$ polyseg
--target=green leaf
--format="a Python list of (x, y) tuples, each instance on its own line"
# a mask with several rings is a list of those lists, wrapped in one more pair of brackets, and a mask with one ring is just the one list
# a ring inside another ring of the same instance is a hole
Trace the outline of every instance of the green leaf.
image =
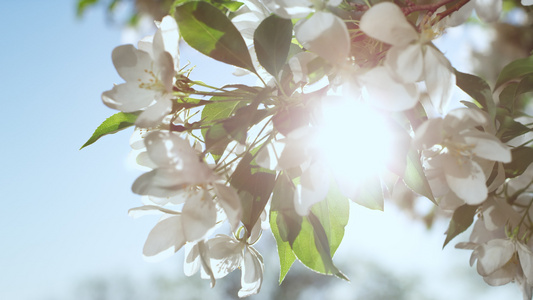
[(283, 241), (279, 232), (277, 223), (278, 213), (277, 211), (270, 211), (270, 225), (272, 233), (276, 241), (278, 254), (280, 263), (280, 272), (279, 283), (280, 285), (283, 281), (290, 268), (293, 264), (296, 259), (296, 257), (293, 252), (289, 243), (290, 242)]
[(410, 149), (407, 155), (407, 164), (403, 178), (404, 183), (415, 192), (430, 199), (434, 203), (437, 205), (426, 177), (422, 166), (420, 161), (420, 157), (417, 151), (413, 149)]
[(496, 106), (493, 99), (491, 90), (488, 84), (481, 78), (471, 74), (462, 73), (456, 70), (455, 70), (457, 86), (469, 95), (480, 104), (489, 115), (492, 121), (494, 121), (496, 114)]
[[(209, 104), (206, 104), (202, 111), (201, 118), (203, 124), (209, 124), (215, 121), (225, 119), (231, 116), (236, 109), (246, 104), (242, 101), (218, 101), (229, 99), (225, 97), (212, 97)], [(201, 132), (205, 139), (208, 128), (202, 128)]]
[(500, 107), (507, 109), (511, 114), (514, 112), (514, 107), (517, 94), (518, 84), (519, 83), (512, 83), (505, 87), (499, 96), (500, 101), (499, 106)]
[(284, 19), (272, 14), (261, 22), (255, 31), (254, 36), (254, 44), (257, 57), (261, 65), (272, 75), (277, 78), (287, 59), (292, 37), (292, 23), (290, 19)]
[(113, 134), (124, 129), (134, 125), (138, 115), (134, 113), (127, 113), (119, 112), (108, 118), (97, 128), (93, 134), (89, 139), (80, 149), (80, 150), (87, 146), (91, 145), (103, 136), (109, 134)]
[(88, 7), (93, 6), (99, 2), (99, 0), (78, 0), (77, 3), (77, 7), (76, 11), (77, 17), (82, 17)]
[(382, 188), (380, 179), (377, 175), (372, 177), (368, 178), (361, 184), (361, 188), (359, 189), (357, 197), (353, 200), (358, 204), (370, 209), (383, 211), (384, 207), (384, 200)]
[(512, 139), (531, 131), (528, 127), (519, 122), (515, 121), (512, 117), (502, 113), (497, 116), (498, 121), (500, 122), (500, 126), (498, 130), (497, 135), (504, 143), (509, 141)]
[(205, 55), (222, 62), (243, 68), (256, 73), (247, 47), (240, 33), (229, 19), (222, 12), (212, 5), (203, 1), (194, 1), (182, 4), (176, 8), (175, 17), (182, 36), (189, 45)]
[(443, 245), (443, 248), (455, 237), (466, 230), (473, 222), (473, 217), (476, 215), (476, 211), (479, 206), (471, 206), (466, 204), (456, 209), (449, 224), (445, 241)]
[(332, 257), (340, 244), (344, 235), (344, 229), (348, 221), (349, 213), (349, 203), (348, 199), (340, 194), (334, 187), (330, 191), (326, 199), (318, 203), (313, 206), (310, 213), (302, 222), (301, 230), (293, 245), (293, 251), (296, 256), (304, 265), (313, 270), (323, 274), (331, 274), (343, 279), (348, 280), (346, 277), (333, 263)]
[(516, 60), (510, 63), (503, 68), (499, 75), (495, 86), (495, 90), (504, 84), (512, 80), (518, 79), (527, 75), (533, 74), (533, 56), (529, 56), (531, 57)]
[(510, 163), (504, 164), (505, 173), (507, 178), (512, 178), (521, 175), (533, 161), (533, 148), (524, 146), (518, 147), (511, 150), (512, 161)]
[(217, 163), (224, 152), (227, 146), (231, 141), (227, 132), (221, 123), (214, 125), (210, 127), (205, 134), (205, 140), (206, 150), (212, 155)]

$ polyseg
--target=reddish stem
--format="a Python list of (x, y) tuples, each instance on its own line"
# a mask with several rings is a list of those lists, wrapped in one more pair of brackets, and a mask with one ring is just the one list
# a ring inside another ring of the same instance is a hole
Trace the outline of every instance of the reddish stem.
[(471, 0), (461, 0), (459, 1), (451, 7), (445, 11), (438, 14), (437, 13), (438, 20), (441, 20), (452, 13), (458, 10), (469, 2)]
[[(419, 11), (428, 11), (428, 13), (433, 13), (439, 8), (443, 6), (457, 0), (442, 0), (438, 2), (433, 4), (417, 5), (410, 5), (401, 9), (406, 16), (414, 12)], [(466, 2), (470, 1), (471, 0), (466, 0)]]

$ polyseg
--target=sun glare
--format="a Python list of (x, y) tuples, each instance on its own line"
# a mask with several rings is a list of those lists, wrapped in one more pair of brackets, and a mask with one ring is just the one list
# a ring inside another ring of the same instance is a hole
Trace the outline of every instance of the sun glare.
[(325, 101), (322, 112), (322, 123), (318, 135), (317, 142), (334, 174), (358, 182), (367, 177), (378, 174), (383, 170), (392, 150), (391, 134), (383, 114), (361, 101), (353, 101), (353, 99), (342, 99), (331, 101)]

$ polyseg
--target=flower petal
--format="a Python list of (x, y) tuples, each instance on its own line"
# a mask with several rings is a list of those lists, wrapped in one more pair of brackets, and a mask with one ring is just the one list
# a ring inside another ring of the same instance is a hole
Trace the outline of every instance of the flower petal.
[(388, 50), (385, 63), (388, 68), (395, 74), (400, 81), (407, 83), (412, 83), (421, 81), (424, 69), (424, 58), (421, 44), (415, 43), (404, 46), (406, 47), (394, 46)]
[(174, 216), (165, 219), (157, 223), (153, 229), (150, 232), (145, 243), (143, 250), (143, 254), (146, 256), (154, 256), (167, 249), (173, 248), (174, 252), (178, 251), (185, 243), (185, 239), (182, 231), (181, 216)]
[(462, 134), (462, 135), (466, 144), (475, 146), (472, 150), (475, 155), (482, 158), (494, 161), (499, 161), (505, 163), (511, 162), (511, 152), (509, 147), (505, 145), (498, 139), (493, 135), (486, 132), (482, 132), (477, 130), (470, 130)]
[(398, 82), (391, 77), (388, 71), (385, 67), (377, 67), (368, 71), (359, 77), (364, 86), (363, 91), (363, 97), (373, 105), (381, 109), (389, 111), (401, 111), (409, 109), (415, 106), (418, 101), (419, 96), (417, 87), (413, 84), (403, 84)]
[(210, 230), (215, 227), (216, 223), (217, 211), (216, 206), (209, 193), (205, 191), (199, 195), (201, 196), (192, 197), (187, 200), (183, 207), (182, 214), (182, 224), (185, 237), (188, 242), (194, 242), (203, 239)]
[(152, 105), (150, 106), (140, 114), (134, 124), (142, 128), (152, 128), (160, 125), (165, 116), (167, 116), (172, 110), (172, 102), (170, 99), (171, 95), (167, 94), (159, 99)]
[(445, 157), (446, 163), (444, 164), (445, 176), (447, 182), (451, 190), (460, 198), (464, 200), (467, 204), (474, 205), (482, 203), (487, 197), (488, 190), (486, 186), (486, 180), (484, 172), (476, 162), (466, 159), (459, 161), (453, 156), (446, 155)]
[(231, 226), (233, 231), (236, 231), (239, 225), (242, 213), (242, 210), (240, 198), (236, 191), (231, 187), (221, 184), (215, 183), (214, 187), (217, 197), (219, 205), (221, 206), (225, 213)]
[(426, 51), (424, 57), (425, 80), (428, 93), (433, 106), (440, 112), (444, 112), (450, 103), (453, 90), (456, 82), (456, 78), (453, 70), (449, 62), (440, 51), (430, 46), (426, 46)]
[(296, 37), (301, 44), (310, 51), (315, 53), (334, 64), (339, 64), (345, 62), (350, 50), (350, 40), (347, 28), (342, 19), (331, 13), (327, 12), (319, 11), (308, 19), (304, 20), (295, 27), (295, 31)]
[(360, 22), (360, 28), (364, 33), (373, 38), (392, 45), (406, 45), (418, 39), (418, 33), (414, 28), (407, 20), (400, 8), (396, 5), (390, 2), (383, 2), (373, 6), (367, 11), (363, 15)]
[(125, 81), (135, 83), (139, 81), (148, 82), (152, 77), (147, 70), (152, 70), (152, 58), (148, 53), (137, 49), (129, 43), (128, 45), (122, 45), (115, 48), (112, 53), (112, 60), (117, 72)]
[(455, 12), (454, 12), (449, 16), (447, 22), (446, 20), (446, 25), (452, 27), (460, 25), (466, 22), (469, 17), (471, 16), (475, 6), (475, 1), (468, 1), (465, 5)]
[(217, 235), (216, 237), (208, 241), (209, 251), (209, 256), (211, 261), (211, 265), (215, 278), (220, 279), (241, 266), (243, 257), (243, 244), (225, 235)]
[(443, 137), (443, 129), (442, 127), (443, 119), (439, 118), (432, 118), (434, 119), (429, 119), (420, 125), (416, 130), (415, 135), (413, 140), (413, 144), (419, 149), (428, 149), (437, 144), (442, 143)]
[(527, 281), (530, 285), (533, 284), (533, 253), (529, 247), (520, 242), (515, 242), (516, 244), (516, 248), (524, 275), (526, 277)]
[(148, 134), (145, 138), (145, 144), (151, 160), (157, 165), (161, 167), (174, 167), (178, 169), (182, 169), (186, 161), (198, 161), (198, 156), (195, 150), (190, 146), (189, 142), (183, 139), (177, 134), (171, 132), (161, 131), (155, 131)]
[(481, 245), (480, 253), (478, 259), (477, 269), (479, 274), (483, 276), (489, 275), (501, 268), (511, 259), (514, 254), (515, 250), (515, 246), (511, 240), (505, 239), (494, 239), (489, 241), (485, 244)]
[(241, 275), (241, 288), (238, 293), (239, 298), (245, 297), (256, 294), (260, 291), (262, 283), (263, 277), (263, 260), (261, 256), (253, 247), (249, 246), (244, 253)]
[(158, 94), (158, 92), (152, 90), (140, 88), (138, 82), (126, 82), (126, 83), (115, 85), (112, 90), (104, 92), (101, 97), (104, 104), (109, 107), (115, 109), (125, 112), (132, 112), (140, 110), (150, 105), (155, 99)]

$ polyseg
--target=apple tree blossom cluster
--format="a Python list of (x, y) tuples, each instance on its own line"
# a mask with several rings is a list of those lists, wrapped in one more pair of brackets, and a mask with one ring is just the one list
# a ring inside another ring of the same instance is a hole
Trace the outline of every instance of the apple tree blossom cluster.
[[(275, 237), (280, 258), (280, 283), (296, 259), (314, 271), (347, 279), (332, 260), (343, 238), (351, 202), (372, 209), (383, 210), (385, 200), (393, 202), (406, 193), (417, 201), (431, 201), (440, 215), (451, 218), (444, 245), (470, 227), (470, 239), (455, 246), (472, 251), (470, 263), (490, 286), (518, 283), (526, 300), (533, 297), (533, 175), (532, 120), (526, 111), (533, 89), (533, 56), (515, 60), (502, 69), (495, 84), (474, 75), (457, 71), (442, 51), (432, 42), (453, 26), (461, 26), (475, 12), (484, 23), (497, 20), (502, 12), (502, 0), (379, 1), (299, 0), (183, 1), (176, 1), (168, 15), (157, 23), (157, 31), (134, 45), (121, 45), (112, 51), (112, 62), (123, 81), (101, 95), (105, 105), (119, 111), (99, 126), (84, 147), (105, 135), (135, 126), (130, 143), (137, 164), (147, 170), (133, 182), (132, 191), (142, 197), (142, 205), (129, 210), (130, 215), (160, 214), (160, 218), (148, 235), (142, 253), (147, 257), (165, 258), (179, 251), (185, 251), (184, 274), (191, 276), (198, 272), (214, 286), (217, 280), (240, 268), (241, 278), (240, 298), (255, 294), (262, 288), (264, 261), (255, 245), (267, 231)], [(194, 78), (194, 68), (180, 61), (179, 40), (211, 58), (236, 67), (236, 72), (258, 78), (255, 85), (237, 83), (215, 87)], [(454, 92), (460, 89), (467, 95), (460, 106), (451, 107)], [(533, 3), (523, 0), (520, 8)]]

